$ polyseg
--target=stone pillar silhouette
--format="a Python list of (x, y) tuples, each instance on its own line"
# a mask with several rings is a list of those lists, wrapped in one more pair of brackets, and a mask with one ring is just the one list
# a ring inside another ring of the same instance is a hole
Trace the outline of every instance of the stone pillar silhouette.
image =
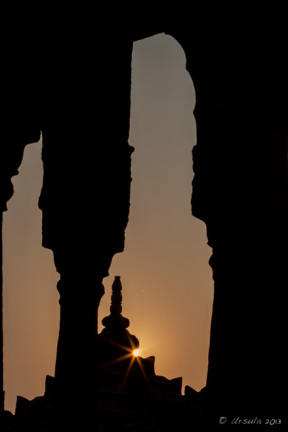
[(288, 285), (287, 274), (288, 212), (287, 159), (288, 111), (288, 74), (285, 54), (285, 25), (280, 25), (281, 18), (278, 13), (271, 31), (267, 31), (266, 20), (255, 20), (251, 14), (242, 18), (245, 23), (245, 36), (240, 25), (222, 20), (220, 15), (205, 28), (199, 28), (196, 23), (189, 36), (185, 27), (170, 32), (183, 46), (187, 59), (187, 68), (194, 82), (196, 97), (195, 115), (197, 130), (197, 143), (193, 150), (193, 167), (195, 175), (193, 181), (192, 208), (194, 216), (206, 222), (208, 242), (213, 252), (210, 262), (215, 284), (207, 382), (208, 408), (210, 418), (218, 422), (224, 411), (229, 415), (281, 415), (285, 412), (282, 391), (287, 359), (284, 346), (286, 322), (285, 290)]
[[(77, 374), (82, 385), (89, 383), (88, 374), (92, 373), (96, 354), (97, 314), (99, 303), (104, 292), (102, 281), (108, 274), (113, 255), (124, 249), (124, 240), (130, 204), (131, 160), (132, 147), (128, 144), (130, 109), (131, 66), (132, 42), (129, 38), (121, 36), (105, 38), (93, 28), (86, 28), (81, 36), (82, 44), (75, 40), (78, 36), (72, 31), (64, 57), (61, 45), (62, 37), (55, 37), (50, 48), (47, 65), (51, 73), (43, 90), (43, 119), (42, 123), (43, 149), (42, 155), (44, 171), (43, 186), (39, 202), (43, 217), (43, 246), (53, 251), (56, 268), (61, 277), (57, 287), (60, 295), (60, 325), (55, 374), (56, 380), (66, 386), (73, 375)], [(93, 52), (98, 52), (96, 61)], [(82, 66), (75, 68), (75, 63)]]
[(0, 214), (0, 223), (1, 227), (0, 238), (0, 262), (1, 268), (0, 273), (1, 271), (0, 278), (0, 327), (1, 325), (0, 332), (0, 386), (0, 413), (4, 411), (4, 384), (3, 380), (4, 372), (3, 351), (3, 284), (2, 267), (3, 263), (2, 256), (2, 211)]

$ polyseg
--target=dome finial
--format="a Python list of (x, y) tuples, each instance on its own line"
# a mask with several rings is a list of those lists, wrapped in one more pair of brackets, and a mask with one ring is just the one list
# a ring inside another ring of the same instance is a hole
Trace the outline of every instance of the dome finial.
[(112, 285), (112, 290), (110, 310), (110, 315), (103, 318), (102, 323), (105, 328), (128, 328), (130, 324), (129, 319), (122, 316), (121, 311), (122, 313), (122, 286), (120, 276), (115, 276), (114, 281)]

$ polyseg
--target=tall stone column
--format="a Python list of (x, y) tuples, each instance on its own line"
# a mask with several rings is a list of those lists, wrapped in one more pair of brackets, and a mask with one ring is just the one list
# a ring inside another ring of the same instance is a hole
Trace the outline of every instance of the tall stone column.
[(0, 273), (1, 271), (0, 278), (0, 327), (1, 325), (0, 334), (0, 413), (4, 411), (4, 386), (3, 377), (4, 373), (3, 354), (3, 284), (2, 267), (3, 263), (2, 256), (2, 213), (1, 211), (0, 218), (0, 223), (1, 227), (0, 236), (0, 262), (1, 268)]
[(190, 31), (184, 28), (171, 33), (182, 45), (186, 54), (188, 70), (193, 80), (196, 94), (196, 106), (194, 112), (197, 130), (197, 144), (193, 150), (193, 167), (195, 175), (193, 182), (192, 207), (193, 215), (206, 223), (208, 243), (212, 249), (211, 265), (215, 284), (207, 382), (208, 406), (208, 417), (218, 422), (221, 415), (248, 416), (282, 415), (285, 411), (281, 389), (286, 371), (287, 355), (285, 351), (286, 306), (288, 232), (287, 142), (288, 128), (288, 103), (287, 62), (285, 58), (285, 38), (283, 25), (272, 25), (273, 30), (268, 31), (264, 20), (256, 22), (248, 15), (242, 19), (245, 24), (245, 35), (240, 25), (224, 20), (219, 17), (206, 25), (196, 26)]
[(61, 276), (57, 286), (60, 297), (60, 327), (55, 371), (56, 381), (68, 395), (76, 385), (78, 393), (86, 393), (85, 402), (95, 390), (95, 363), (97, 351), (96, 343), (98, 306), (104, 291), (102, 281), (108, 274), (113, 255), (123, 250), (130, 203), (131, 155), (133, 149), (128, 143), (129, 131), (132, 41), (126, 36), (116, 34), (107, 38), (98, 28), (87, 26), (80, 35), (67, 25), (68, 44), (60, 28), (47, 48), (45, 80), (43, 90), (43, 121), (42, 126), (44, 179), (39, 204), (43, 217), (42, 229), (43, 235), (43, 246), (53, 251), (56, 268)]

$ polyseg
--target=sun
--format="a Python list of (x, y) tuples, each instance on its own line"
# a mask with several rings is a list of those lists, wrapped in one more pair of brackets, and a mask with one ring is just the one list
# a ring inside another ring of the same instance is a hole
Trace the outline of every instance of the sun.
[(132, 352), (134, 357), (140, 356), (139, 355), (139, 349), (134, 349), (136, 350), (132, 350), (134, 351)]

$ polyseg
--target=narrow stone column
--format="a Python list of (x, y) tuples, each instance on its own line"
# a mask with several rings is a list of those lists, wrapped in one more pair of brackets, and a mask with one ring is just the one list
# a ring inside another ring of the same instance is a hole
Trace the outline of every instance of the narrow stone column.
[(4, 409), (4, 376), (3, 353), (3, 282), (2, 267), (3, 263), (2, 254), (2, 220), (3, 216), (1, 211), (0, 216), (0, 263), (1, 267), (0, 284), (0, 327), (1, 325), (0, 334), (0, 416)]

